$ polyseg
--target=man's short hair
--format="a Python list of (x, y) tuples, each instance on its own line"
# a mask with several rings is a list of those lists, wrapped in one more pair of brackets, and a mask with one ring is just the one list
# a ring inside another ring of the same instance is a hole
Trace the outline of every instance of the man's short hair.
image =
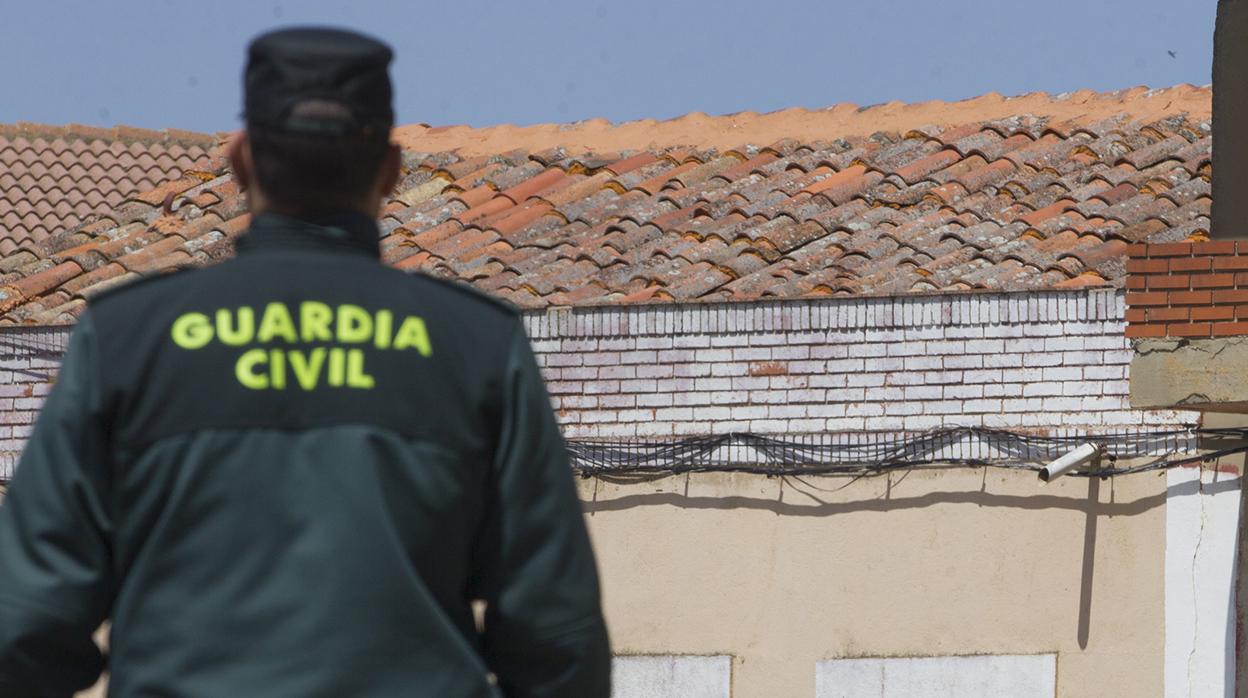
[[(274, 206), (296, 212), (312, 212), (353, 207), (366, 198), (374, 185), (385, 156), (389, 139), (388, 129), (332, 129), (321, 134), (310, 128), (293, 132), (252, 124), (248, 128), (256, 179), (259, 186)], [(331, 102), (313, 100), (298, 105), (291, 114), (293, 121), (305, 120), (307, 124), (333, 124), (338, 117), (348, 122), (352, 116), (341, 105)]]
[(296, 212), (313, 212), (357, 207), (366, 198), (374, 186), (387, 149), (387, 137), (324, 137), (292, 134), (258, 129), (249, 132), (256, 180), (260, 188), (275, 208)]

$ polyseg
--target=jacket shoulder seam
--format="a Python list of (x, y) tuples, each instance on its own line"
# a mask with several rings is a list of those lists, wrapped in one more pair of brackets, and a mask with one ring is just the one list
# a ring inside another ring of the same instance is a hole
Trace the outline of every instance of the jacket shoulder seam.
[(520, 316), (520, 309), (502, 299), (490, 295), (463, 282), (441, 279), (422, 272), (405, 272), (395, 269), (394, 271), (411, 280), (410, 282), (416, 284), (425, 283), (450, 290), (473, 299), (493, 306), (511, 316)]
[(176, 278), (180, 278), (189, 273), (200, 269), (193, 267), (181, 267), (169, 272), (158, 274), (143, 275), (132, 281), (123, 284), (115, 288), (108, 289), (97, 293), (88, 299), (88, 307), (96, 306), (105, 303), (110, 303), (112, 299), (140, 289), (149, 287), (157, 282)]

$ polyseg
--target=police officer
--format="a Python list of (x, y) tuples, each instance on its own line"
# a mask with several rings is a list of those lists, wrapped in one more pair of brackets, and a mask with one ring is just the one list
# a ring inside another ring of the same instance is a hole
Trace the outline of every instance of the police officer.
[[(230, 148), (235, 177), (248, 192), (253, 219), (234, 260), (141, 282), (96, 298), (75, 327), (56, 386), (39, 417), (0, 512), (0, 696), (66, 696), (93, 683), (106, 665), (90, 636), (105, 619), (111, 620), (110, 696), (606, 696), (609, 691), (609, 653), (594, 562), (560, 434), (517, 311), (461, 286), (392, 270), (379, 263), (376, 212), (398, 178), (400, 153), (388, 140), (393, 120), (387, 46), (353, 32), (294, 28), (263, 35), (251, 44), (245, 76), (246, 131)], [(484, 602), (483, 620), (474, 619), (473, 601)]]

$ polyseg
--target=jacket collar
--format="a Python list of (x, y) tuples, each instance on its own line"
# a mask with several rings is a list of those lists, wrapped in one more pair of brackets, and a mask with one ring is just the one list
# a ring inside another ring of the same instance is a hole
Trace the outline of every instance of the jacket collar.
[(374, 219), (360, 212), (343, 210), (335, 212), (296, 217), (292, 217), (273, 213), (263, 213), (254, 217), (246, 233), (237, 242), (237, 249), (241, 255), (254, 250), (302, 248), (348, 251), (369, 255), (379, 259), (379, 229)]

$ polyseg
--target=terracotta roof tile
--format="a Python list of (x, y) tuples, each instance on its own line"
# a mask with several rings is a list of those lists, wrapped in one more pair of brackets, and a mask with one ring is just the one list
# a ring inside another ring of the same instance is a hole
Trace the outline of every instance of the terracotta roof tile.
[(465, 225), (497, 215), (515, 207), (515, 202), (506, 197), (496, 196), (483, 203), (468, 209), (452, 217)]
[[(157, 132), (123, 127), (104, 129), (77, 126), (55, 127), (30, 124), (0, 125), (0, 159), (5, 171), (0, 178), (0, 208), (18, 214), (0, 219), (0, 235), (19, 247), (40, 242), (52, 235), (77, 226), (87, 215), (107, 213), (112, 207), (131, 196), (165, 182), (179, 179), (183, 173), (211, 170), (217, 137), (180, 131)], [(149, 191), (148, 198), (161, 197), (155, 204), (161, 204), (168, 191)]]
[[(1033, 288), (1122, 284), (1125, 248), (1131, 242), (1180, 240), (1207, 231), (1211, 196), (1208, 124), (1152, 110), (1146, 120), (1125, 109), (1120, 116), (1055, 124), (1029, 115), (875, 133), (827, 133), (827, 141), (793, 139), (724, 149), (653, 147), (617, 155), (553, 147), (529, 155), (523, 149), (465, 157), (453, 152), (404, 152), (402, 182), (382, 214), (382, 256), (395, 266), (460, 280), (525, 307), (586, 304)], [(223, 165), (179, 165), (179, 157), (207, 158), (211, 143), (164, 136), (145, 141), (135, 132), (107, 131), (109, 142), (86, 132), (59, 131), (50, 138), (25, 127), (0, 131), (0, 186), (12, 200), (0, 221), (11, 230), (56, 216), (76, 226), (34, 240), (29, 234), (0, 236), (1, 322), (66, 322), (82, 309), (84, 297), (145, 274), (222, 258), (247, 225), (245, 200)], [(106, 178), (124, 175), (152, 183), (144, 190), (118, 191)], [(71, 183), (80, 191), (77, 202), (42, 195)]]
[(551, 167), (526, 180), (519, 183), (501, 192), (501, 196), (507, 197), (518, 205), (523, 203), (530, 197), (569, 178), (567, 174), (557, 167)]
[(659, 157), (649, 152), (642, 152), (606, 165), (604, 169), (610, 172), (617, 177), (622, 176), (639, 168), (653, 164)]
[(110, 280), (127, 273), (125, 268), (119, 264), (111, 263), (99, 267), (92, 271), (80, 275), (62, 284), (60, 289), (74, 296), (80, 295), (83, 290), (96, 284)]
[(13, 287), (25, 298), (34, 298), (58, 287), (83, 272), (82, 267), (71, 261), (66, 261), (30, 275), (14, 283)]
[(455, 195), (453, 200), (463, 203), (467, 210), (485, 203), (496, 196), (496, 191), (486, 183), (468, 190), (463, 191)]

